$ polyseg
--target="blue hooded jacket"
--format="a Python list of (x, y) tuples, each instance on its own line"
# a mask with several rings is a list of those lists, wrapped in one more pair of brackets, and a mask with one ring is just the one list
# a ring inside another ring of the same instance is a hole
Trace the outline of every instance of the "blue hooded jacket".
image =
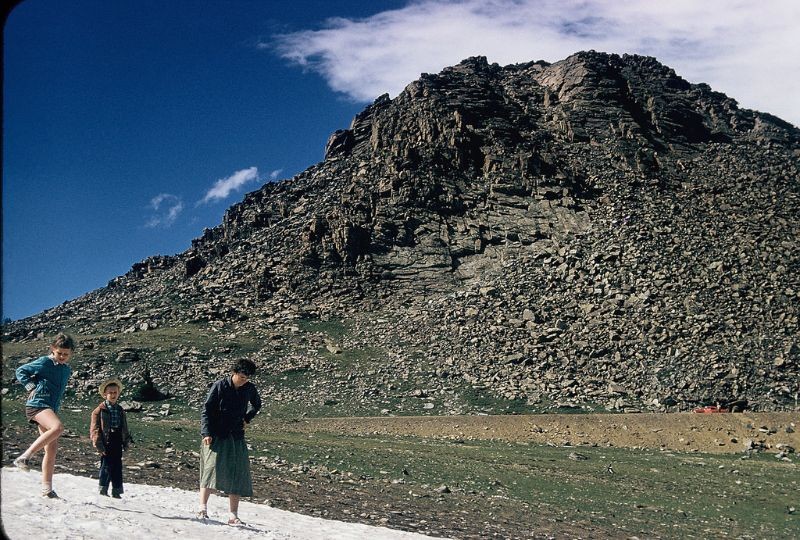
[(26, 407), (41, 408), (51, 408), (57, 414), (72, 370), (69, 365), (56, 363), (51, 356), (43, 356), (16, 369), (16, 377), (27, 391), (36, 390), (25, 403)]

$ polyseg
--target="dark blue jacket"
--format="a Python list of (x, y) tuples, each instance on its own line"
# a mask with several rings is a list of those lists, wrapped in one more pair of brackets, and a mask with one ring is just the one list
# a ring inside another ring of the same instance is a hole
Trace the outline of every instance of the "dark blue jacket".
[(217, 439), (231, 437), (238, 439), (244, 439), (244, 422), (249, 423), (261, 408), (261, 399), (255, 386), (249, 381), (237, 390), (229, 376), (214, 383), (209, 392), (201, 412), (201, 436)]
[(29, 391), (36, 389), (33, 394), (25, 403), (26, 407), (43, 408), (51, 408), (54, 412), (58, 413), (71, 371), (70, 365), (56, 363), (51, 356), (43, 356), (16, 369), (16, 379)]

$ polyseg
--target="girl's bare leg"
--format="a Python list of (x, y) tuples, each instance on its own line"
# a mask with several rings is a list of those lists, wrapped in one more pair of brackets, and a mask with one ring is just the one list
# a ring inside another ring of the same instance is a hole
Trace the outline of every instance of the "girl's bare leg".
[(55, 463), (58, 447), (58, 441), (64, 430), (64, 427), (59, 418), (52, 409), (46, 409), (39, 412), (34, 418), (38, 425), (40, 435), (31, 445), (26, 451), (24, 455), (30, 456), (44, 448), (44, 456), (42, 462), (42, 485), (49, 491), (52, 487), (52, 479), (54, 472)]
[(29, 447), (23, 454), (29, 457), (44, 448), (52, 442), (57, 440), (62, 434), (64, 430), (63, 425), (58, 417), (52, 409), (44, 409), (37, 414), (34, 419), (38, 424), (40, 435)]

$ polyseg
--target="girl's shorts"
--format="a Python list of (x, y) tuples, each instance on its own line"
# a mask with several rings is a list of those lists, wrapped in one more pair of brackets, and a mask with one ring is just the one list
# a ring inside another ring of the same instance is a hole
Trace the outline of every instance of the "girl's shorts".
[(27, 407), (26, 405), (25, 409), (25, 413), (26, 417), (31, 424), (38, 424), (34, 418), (38, 413), (48, 408)]

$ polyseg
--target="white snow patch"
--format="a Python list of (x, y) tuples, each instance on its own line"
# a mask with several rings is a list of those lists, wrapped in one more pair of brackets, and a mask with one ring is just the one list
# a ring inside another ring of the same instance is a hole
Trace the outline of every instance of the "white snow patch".
[(115, 499), (98, 495), (98, 480), (67, 474), (55, 474), (53, 486), (62, 500), (41, 498), (41, 473), (4, 467), (2, 471), (1, 516), (5, 535), (11, 540), (27, 540), (41, 538), (52, 540), (131, 538), (237, 539), (284, 540), (419, 540), (432, 537), (390, 529), (311, 517), (244, 501), (240, 502), (239, 517), (246, 523), (245, 527), (227, 526), (228, 502), (226, 498), (212, 495), (208, 508), (210, 518), (205, 524), (195, 518), (198, 502), (198, 492), (164, 487), (126, 483), (123, 499)]

